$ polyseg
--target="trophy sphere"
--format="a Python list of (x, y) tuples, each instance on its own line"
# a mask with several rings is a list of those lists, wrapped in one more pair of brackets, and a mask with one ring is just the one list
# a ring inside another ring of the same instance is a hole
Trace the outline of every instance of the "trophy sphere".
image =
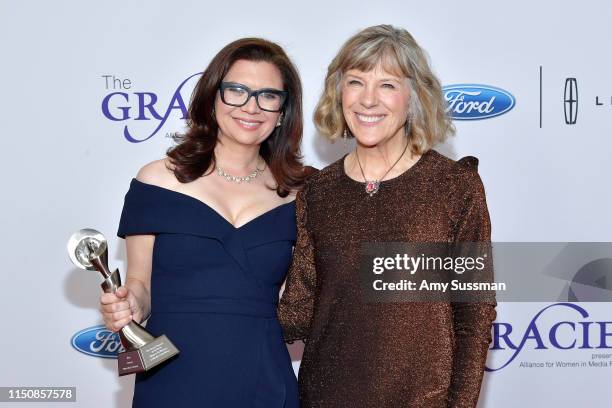
[(92, 229), (81, 229), (73, 234), (69, 239), (67, 245), (68, 254), (72, 262), (79, 268), (89, 270), (97, 270), (92, 264), (90, 260), (101, 256), (107, 251), (107, 242), (103, 234), (96, 230)]

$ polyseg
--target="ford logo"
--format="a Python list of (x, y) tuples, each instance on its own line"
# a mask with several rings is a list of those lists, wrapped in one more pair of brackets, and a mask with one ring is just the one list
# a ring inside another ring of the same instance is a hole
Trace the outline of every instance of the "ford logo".
[(120, 341), (118, 334), (110, 331), (103, 325), (99, 325), (82, 330), (78, 332), (72, 337), (71, 342), (72, 346), (77, 350), (85, 354), (97, 357), (108, 358), (117, 358), (117, 353), (124, 351), (124, 349)]
[(447, 111), (454, 120), (477, 120), (495, 117), (503, 114), (511, 110), (515, 104), (515, 98), (508, 92), (502, 89), (486, 85), (470, 84), (457, 84), (443, 87), (444, 97), (447, 103)]

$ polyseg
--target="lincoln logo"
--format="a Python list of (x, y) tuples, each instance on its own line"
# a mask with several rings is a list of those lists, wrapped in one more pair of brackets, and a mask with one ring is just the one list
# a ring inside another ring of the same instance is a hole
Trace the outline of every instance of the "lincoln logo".
[(564, 99), (564, 105), (565, 123), (569, 125), (575, 125), (577, 120), (578, 102), (578, 93), (577, 82), (576, 78), (566, 78), (565, 82)]

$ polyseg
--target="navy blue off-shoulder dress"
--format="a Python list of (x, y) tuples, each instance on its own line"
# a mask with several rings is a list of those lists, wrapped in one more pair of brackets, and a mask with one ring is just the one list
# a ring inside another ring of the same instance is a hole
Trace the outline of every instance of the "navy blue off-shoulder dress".
[(237, 229), (208, 205), (189, 195), (141, 182), (134, 179), (126, 196), (118, 232), (119, 237), (140, 234), (154, 234), (151, 286), (151, 314), (146, 327), (155, 337), (165, 333), (181, 352), (177, 357), (147, 373), (137, 375), (133, 403), (133, 407), (208, 407), (299, 408), (297, 383), (276, 315), (279, 289), (287, 271), (296, 237), (295, 206), (293, 202), (279, 205)]

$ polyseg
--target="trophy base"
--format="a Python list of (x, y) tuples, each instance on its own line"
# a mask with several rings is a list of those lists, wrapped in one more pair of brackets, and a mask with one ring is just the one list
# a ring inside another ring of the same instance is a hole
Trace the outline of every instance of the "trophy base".
[(153, 368), (178, 354), (178, 350), (164, 334), (137, 349), (125, 351), (118, 354), (118, 372), (120, 376), (143, 372)]

